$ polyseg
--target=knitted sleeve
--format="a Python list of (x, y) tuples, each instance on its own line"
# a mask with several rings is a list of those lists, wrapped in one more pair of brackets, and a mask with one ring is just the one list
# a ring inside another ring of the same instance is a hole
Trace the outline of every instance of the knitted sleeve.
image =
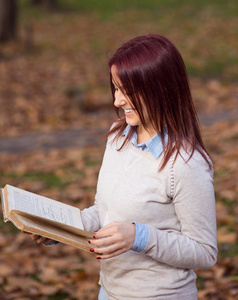
[(98, 209), (96, 199), (94, 205), (88, 208), (86, 208), (82, 211), (81, 212), (81, 216), (84, 228), (86, 231), (90, 231), (92, 232), (100, 229), (100, 221)]
[(186, 163), (179, 155), (171, 169), (170, 177), (171, 185), (171, 195), (178, 220), (180, 223), (180, 231), (163, 230), (159, 230), (149, 225), (149, 236), (147, 244), (145, 248), (142, 252), (163, 263), (176, 267), (192, 269), (206, 269), (211, 267), (215, 264), (217, 255), (216, 225), (215, 202), (213, 183), (213, 172), (199, 153), (194, 153), (193, 157)]

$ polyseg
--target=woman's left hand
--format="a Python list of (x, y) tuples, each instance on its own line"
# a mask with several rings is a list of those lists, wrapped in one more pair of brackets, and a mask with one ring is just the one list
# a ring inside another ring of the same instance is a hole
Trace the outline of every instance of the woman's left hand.
[[(90, 251), (98, 254), (97, 259), (105, 259), (113, 257), (132, 249), (135, 240), (136, 228), (135, 224), (118, 222), (112, 222), (99, 230), (99, 231), (95, 232), (94, 239), (88, 240), (92, 247)], [(97, 247), (99, 248), (94, 248), (93, 246)]]

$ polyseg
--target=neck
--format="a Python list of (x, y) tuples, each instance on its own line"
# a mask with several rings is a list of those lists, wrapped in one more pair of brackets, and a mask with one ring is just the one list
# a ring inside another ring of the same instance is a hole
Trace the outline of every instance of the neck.
[(147, 141), (153, 137), (157, 132), (155, 130), (147, 129), (146, 130), (143, 126), (142, 128), (138, 127), (137, 130), (137, 142), (138, 144), (143, 143)]

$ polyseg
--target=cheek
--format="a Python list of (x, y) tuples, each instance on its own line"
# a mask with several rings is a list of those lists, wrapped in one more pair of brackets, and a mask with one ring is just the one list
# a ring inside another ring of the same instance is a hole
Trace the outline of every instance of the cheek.
[(151, 121), (151, 120), (148, 113), (147, 109), (144, 107), (143, 108), (143, 115), (146, 123), (150, 123)]

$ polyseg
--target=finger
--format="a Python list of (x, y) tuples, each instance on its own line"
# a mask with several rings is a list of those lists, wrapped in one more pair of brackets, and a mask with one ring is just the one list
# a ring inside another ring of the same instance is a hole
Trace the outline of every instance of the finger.
[(40, 237), (40, 236), (35, 234), (31, 234), (31, 238), (35, 241), (39, 239)]
[(124, 241), (119, 242), (117, 241), (113, 243), (109, 242), (106, 246), (104, 242), (104, 244), (99, 246), (95, 246), (95, 247), (90, 249), (91, 252), (95, 252), (97, 254), (108, 254), (113, 253), (117, 251), (124, 252), (128, 250)]
[(116, 226), (118, 223), (119, 222), (112, 222), (104, 226), (99, 230), (95, 231), (95, 233), (100, 233), (106, 230)]
[(118, 239), (117, 235), (113, 235), (109, 236), (106, 235), (106, 237), (97, 238), (93, 239), (91, 239), (87, 242), (90, 242), (88, 243), (96, 247), (103, 247), (118, 243), (123, 242)]
[(46, 243), (46, 242), (48, 239), (44, 237), (40, 237), (37, 241), (38, 244), (45, 243)]
[(102, 233), (93, 239), (91, 239), (89, 240), (89, 244), (91, 244), (94, 246), (98, 247), (102, 247), (114, 244), (118, 244), (120, 246), (125, 246), (125, 239), (124, 239), (122, 234), (113, 228), (114, 229), (110, 228), (108, 230)]
[(112, 244), (113, 241), (112, 241), (110, 237), (105, 237), (107, 238), (93, 239), (89, 240), (88, 243), (96, 247), (101, 247), (106, 246)]
[(32, 239), (38, 243), (38, 244), (43, 243), (47, 240), (47, 238), (34, 234), (32, 234), (31, 237)]
[(108, 228), (99, 229), (101, 230), (99, 231), (94, 233), (94, 239), (99, 239), (111, 236), (114, 234), (114, 231), (112, 227)]
[(97, 253), (95, 254), (103, 254), (108, 253), (106, 254), (112, 253), (119, 250), (121, 247), (117, 244), (111, 244), (111, 245), (104, 247), (99, 247), (93, 248), (93, 251), (92, 252), (92, 247), (91, 250), (91, 252)]
[(44, 243), (46, 245), (51, 243), (53, 241), (51, 239), (45, 238), (45, 240), (41, 243)]
[(96, 256), (96, 259), (102, 259), (102, 260), (114, 257), (119, 255), (123, 253), (123, 250), (117, 250), (117, 251), (110, 253), (108, 253), (100, 255), (100, 254)]
[(94, 232), (96, 238), (99, 238), (105, 236), (107, 234), (107, 230), (109, 232), (116, 232), (118, 230), (119, 226), (119, 222), (112, 222), (107, 225), (103, 227), (99, 230)]

